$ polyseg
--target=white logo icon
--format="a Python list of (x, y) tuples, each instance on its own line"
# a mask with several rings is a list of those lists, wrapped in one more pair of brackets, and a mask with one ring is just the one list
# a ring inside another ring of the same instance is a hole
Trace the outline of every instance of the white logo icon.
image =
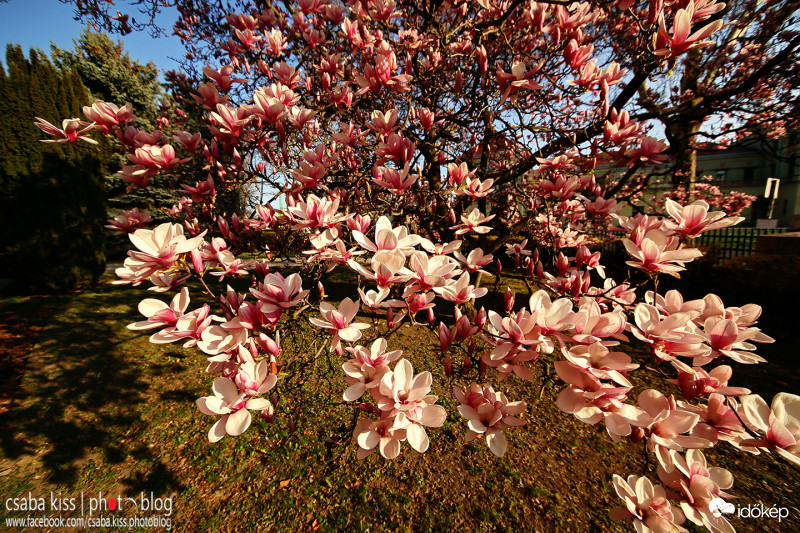
[(731, 503), (726, 501), (721, 498), (717, 497), (712, 500), (709, 505), (709, 509), (714, 517), (721, 517), (723, 513), (726, 514), (730, 514), (735, 512), (735, 506)]

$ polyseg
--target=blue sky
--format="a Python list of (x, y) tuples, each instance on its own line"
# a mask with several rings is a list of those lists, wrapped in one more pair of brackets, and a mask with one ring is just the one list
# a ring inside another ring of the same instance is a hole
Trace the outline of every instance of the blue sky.
[[(51, 41), (61, 48), (73, 48), (73, 38), (78, 37), (86, 24), (74, 20), (73, 5), (64, 4), (56, 0), (11, 0), (7, 3), (0, 3), (0, 61), (5, 59), (5, 45), (10, 42), (20, 44), (26, 54), (31, 47), (37, 47), (49, 53)], [(165, 70), (178, 68), (177, 63), (169, 57), (180, 58), (185, 53), (178, 37), (153, 39), (145, 32), (134, 32), (126, 36), (112, 35), (115, 40), (121, 40), (130, 56), (142, 63), (152, 62), (156, 64), (161, 74)], [(157, 20), (164, 26), (171, 28), (175, 18), (175, 12), (164, 11)], [(139, 19), (135, 9), (125, 5), (123, 10), (130, 13), (133, 18)]]

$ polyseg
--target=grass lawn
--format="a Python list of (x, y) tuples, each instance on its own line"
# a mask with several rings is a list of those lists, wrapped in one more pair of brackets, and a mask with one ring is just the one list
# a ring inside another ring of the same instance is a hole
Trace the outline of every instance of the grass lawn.
[[(641, 444), (613, 443), (602, 429), (586, 425), (556, 409), (554, 389), (544, 388), (538, 378), (525, 384), (512, 376), (498, 385), (513, 400), (527, 401), (527, 426), (508, 431), (509, 451), (502, 460), (490, 454), (483, 440), (464, 446), (465, 423), (455, 409), (451, 382), (442, 375), (438, 345), (425, 329), (402, 328), (389, 344), (392, 349), (401, 348), (417, 370), (430, 369), (434, 375), (434, 390), (449, 413), (443, 428), (429, 430), (430, 451), (418, 455), (406, 443), (398, 460), (386, 461), (376, 454), (357, 462), (351, 435), (352, 408), (340, 404), (345, 381), (338, 367), (343, 361), (324, 351), (304, 381), (293, 382), (293, 395), (282, 397), (274, 422), (255, 421), (246, 434), (210, 445), (205, 435), (214, 420), (198, 412), (193, 400), (209, 394), (211, 381), (205, 373), (205, 357), (197, 350), (183, 350), (178, 344), (152, 345), (146, 335), (126, 330), (125, 325), (140, 319), (135, 305), (144, 297), (160, 297), (141, 288), (111, 286), (105, 277), (96, 288), (72, 295), (45, 297), (5, 297), (0, 300), (0, 493), (4, 500), (20, 496), (49, 497), (50, 491), (68, 496), (110, 495), (172, 497), (172, 522), (174, 530), (355, 531), (581, 531), (633, 531), (629, 524), (609, 521), (607, 510), (620, 504), (610, 484), (612, 474), (644, 474), (646, 463)], [(770, 455), (753, 457), (723, 444), (706, 454), (711, 464), (732, 470), (737, 502), (790, 507), (789, 519), (731, 519), (738, 531), (799, 531), (800, 521), (798, 472)], [(778, 356), (778, 364), (735, 369), (732, 385), (750, 387), (770, 400), (775, 391), (799, 391), (796, 362)], [(655, 384), (668, 391), (652, 373), (640, 372), (635, 382), (639, 390)], [(310, 353), (316, 348), (287, 344), (287, 350)], [(29, 513), (1, 511), (0, 520)]]

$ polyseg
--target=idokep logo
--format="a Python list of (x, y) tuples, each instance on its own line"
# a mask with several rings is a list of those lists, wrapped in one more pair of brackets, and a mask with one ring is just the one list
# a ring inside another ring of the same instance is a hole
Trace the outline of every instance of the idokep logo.
[(761, 503), (737, 506), (718, 497), (712, 500), (709, 505), (709, 509), (714, 517), (719, 517), (725, 514), (735, 514), (739, 518), (747, 519), (770, 518), (772, 519), (777, 518), (779, 523), (785, 518), (789, 517), (789, 509), (784, 507), (770, 506), (765, 506)]
[(720, 517), (724, 514), (729, 514), (735, 512), (735, 507), (733, 503), (727, 502), (721, 498), (717, 497), (712, 500), (709, 505), (709, 509), (714, 517)]

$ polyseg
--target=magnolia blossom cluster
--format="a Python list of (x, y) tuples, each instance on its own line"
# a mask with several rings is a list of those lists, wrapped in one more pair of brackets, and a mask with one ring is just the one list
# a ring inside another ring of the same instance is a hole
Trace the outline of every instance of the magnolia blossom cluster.
[(407, 441), (412, 448), (421, 453), (427, 451), (430, 442), (424, 427), (440, 427), (447, 416), (444, 408), (435, 404), (439, 397), (430, 394), (432, 377), (427, 371), (414, 375), (413, 368), (409, 360), (401, 359), (395, 363), (394, 370), (387, 365), (401, 356), (401, 350), (385, 353), (386, 341), (380, 337), (372, 345), (369, 351), (361, 345), (347, 349), (354, 355), (353, 359), (343, 365), (350, 386), (343, 395), (344, 399), (350, 401), (358, 400), (368, 391), (373, 403), (363, 403), (359, 406), (365, 411), (377, 413), (378, 419), (366, 418), (359, 421), (354, 430), (353, 435), (359, 447), (357, 457), (362, 460), (377, 447), (384, 458), (393, 459), (399, 455), (402, 442)]
[[(592, 171), (601, 159), (631, 170), (668, 159), (667, 143), (646, 135), (647, 125), (624, 110), (629, 72), (593, 46), (610, 13), (625, 19), (646, 64), (671, 67), (682, 54), (710, 46), (724, 5), (710, 0), (679, 2), (546, 3), (442, 2), (434, 16), (408, 1), (334, 2), (304, 0), (226, 15), (221, 33), (195, 31), (196, 17), (184, 16), (174, 29), (184, 40), (208, 39), (222, 65), (204, 67), (202, 80), (170, 75), (178, 91), (170, 120), (163, 116), (154, 132), (134, 128), (132, 106), (98, 102), (83, 109), (86, 120), (67, 119), (60, 128), (39, 118), (38, 126), (58, 143), (91, 142), (90, 132), (106, 135), (124, 150), (128, 163), (118, 172), (131, 188), (148, 187), (157, 176), (168, 178), (184, 195), (166, 214), (173, 220), (148, 230), (148, 213), (128, 210), (109, 222), (112, 230), (127, 233), (133, 246), (115, 282), (178, 293), (169, 301), (146, 297), (138, 307), (144, 319), (128, 327), (151, 332), (151, 343), (181, 343), (204, 353), (213, 393), (196, 401), (200, 413), (216, 418), (207, 436), (212, 443), (247, 431), (254, 413), (267, 422), (279, 417), (287, 380), (307, 378), (319, 365), (342, 372), (342, 399), (354, 412), (352, 432), (360, 459), (377, 449), (385, 459), (397, 458), (404, 442), (419, 453), (429, 449), (428, 429), (442, 426), (446, 418), (429, 371), (415, 372), (410, 360), (428, 339), (438, 350), (466, 429), (465, 441), (483, 438), (494, 455), (510, 454), (506, 431), (524, 425), (525, 401), (510, 401), (492, 382), (561, 378), (556, 406), (587, 424), (602, 424), (611, 439), (638, 442), (657, 458), (660, 487), (644, 476), (614, 477), (614, 488), (626, 505), (612, 516), (633, 521), (637, 530), (674, 531), (687, 520), (715, 531), (730, 531), (730, 524), (711, 513), (710, 501), (726, 497), (734, 479), (726, 470), (708, 466), (701, 451), (723, 440), (748, 453), (770, 452), (798, 464), (799, 397), (780, 393), (770, 405), (735, 383), (728, 359), (747, 364), (763, 362), (753, 344), (773, 341), (756, 327), (759, 306), (726, 307), (716, 295), (688, 301), (677, 291), (658, 293), (658, 276), (677, 275), (702, 254), (685, 241), (741, 220), (710, 209), (713, 202), (664, 200), (667, 216), (622, 216), (618, 194), (627, 184), (607, 182)], [(608, 278), (601, 253), (590, 248), (594, 235), (606, 234), (613, 219), (638, 280)], [(253, 182), (277, 194), (246, 214), (226, 212), (219, 197)], [(629, 375), (647, 364), (668, 375), (672, 394), (650, 389), (634, 394)], [(511, 269), (531, 290), (524, 300), (510, 289), (492, 305), (486, 281), (493, 276), (497, 290), (503, 269)], [(325, 283), (337, 267), (358, 275), (358, 284), (338, 302), (326, 300)], [(399, 329), (410, 325), (420, 341), (403, 352), (389, 347)], [(191, 306), (188, 280), (197, 280), (209, 303)], [(248, 290), (217, 289), (227, 276), (251, 282)], [(288, 331), (298, 358), (285, 354)], [(184, 131), (198, 127), (187, 116), (202, 116), (202, 131)], [(625, 345), (645, 347), (647, 361)], [(419, 98), (419, 86), (431, 87), (431, 95)]]
[[(614, 487), (618, 495), (625, 503), (625, 507), (611, 510), (611, 518), (618, 520), (633, 520), (637, 531), (687, 531), (681, 526), (686, 520), (715, 532), (731, 533), (735, 530), (720, 511), (723, 500), (735, 497), (725, 491), (733, 487), (733, 477), (727, 469), (709, 466), (702, 451), (694, 447), (682, 453), (674, 448), (658, 456), (657, 476), (664, 485), (655, 485), (646, 477), (629, 476), (626, 480), (618, 475), (614, 475)], [(759, 395), (744, 396), (739, 406), (725, 407), (721, 395), (713, 393), (714, 431), (724, 429), (727, 435), (736, 432), (748, 436), (746, 432), (760, 432), (763, 437), (739, 439), (737, 444), (741, 449), (755, 453), (759, 450), (772, 450), (793, 464), (800, 467), (800, 396), (779, 392), (769, 407)], [(710, 398), (708, 413), (712, 413), (712, 402)], [(741, 421), (748, 427), (742, 428)]]

